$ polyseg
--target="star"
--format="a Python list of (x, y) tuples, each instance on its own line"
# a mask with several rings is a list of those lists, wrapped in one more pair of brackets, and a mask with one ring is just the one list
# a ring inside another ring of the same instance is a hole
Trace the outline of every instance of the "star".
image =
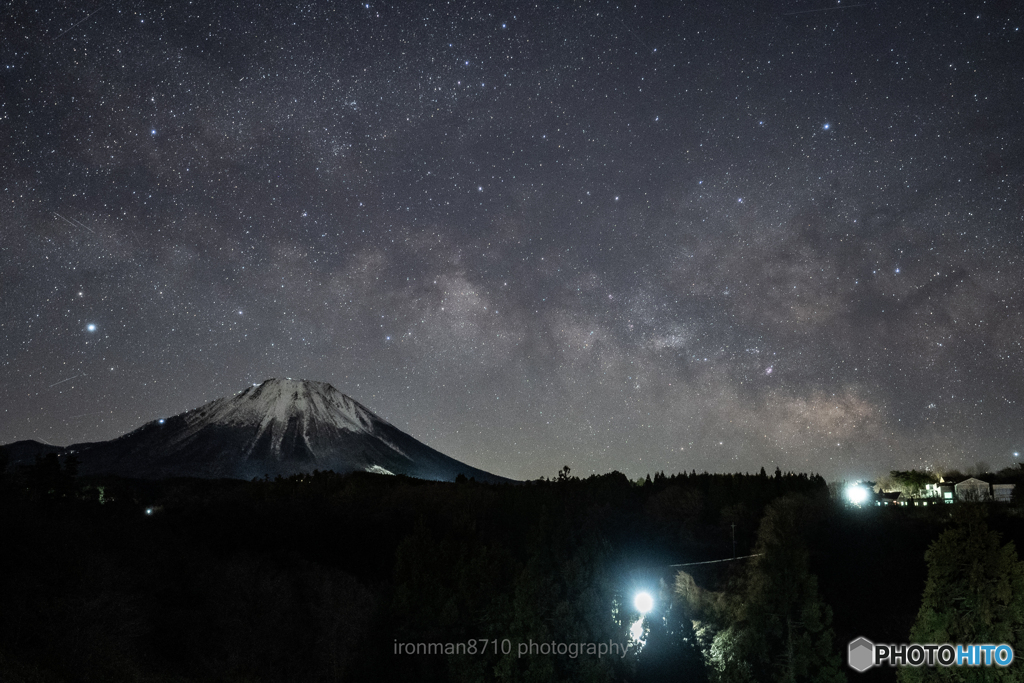
[[(105, 9), (83, 23), (92, 7), (39, 18), (53, 41), (11, 43), (0, 69), (16, 86), (0, 111), (6, 138), (0, 181), (10, 199), (4, 242), (18, 258), (0, 258), (6, 321), (0, 333), (13, 381), (0, 382), (0, 444), (45, 434), (65, 443), (115, 436), (165, 413), (167, 405), (195, 406), (258, 378), (302, 370), (308, 379), (329, 381), (451, 456), (473, 454), (473, 465), (522, 479), (552, 475), (554, 452), (587, 470), (644, 476), (647, 469), (729, 471), (710, 438), (677, 451), (679, 433), (726, 431), (744, 469), (777, 460), (783, 470), (814, 471), (837, 481), (916, 467), (910, 453), (947, 452), (949, 468), (969, 468), (972, 452), (1004, 453), (1010, 424), (1024, 424), (1024, 400), (1006, 389), (1024, 381), (1014, 310), (1024, 286), (1024, 246), (1004, 238), (1016, 229), (1011, 183), (1016, 167), (1005, 138), (1018, 108), (1014, 89), (1015, 22), (1001, 22), (984, 41), (965, 40), (955, 18), (893, 3), (892, 21), (925, 58), (917, 59), (877, 31), (856, 32), (839, 22), (874, 21), (864, 7), (788, 18), (800, 31), (746, 32), (742, 40), (707, 40), (735, 33), (736, 11), (690, 14), (678, 3), (662, 3), (657, 21), (638, 8), (596, 17), (587, 3), (539, 3), (524, 23), (512, 11), (431, 3), (423, 12), (384, 11), (363, 0), (364, 11), (334, 16), (324, 3), (265, 3), (238, 32), (231, 14), (201, 2), (173, 24)], [(16, 389), (42, 380), (40, 366), (74, 357), (86, 373), (74, 382), (93, 395), (111, 397), (106, 424), (62, 424), (56, 391), (31, 404), (18, 401)], [(551, 425), (536, 430), (528, 406), (544, 406)], [(492, 410), (478, 396), (499, 396), (516, 410)], [(825, 21), (835, 42), (807, 40)], [(713, 69), (684, 68), (694, 53)], [(843, 117), (843, 135), (832, 136), (832, 114)], [(672, 449), (678, 460), (654, 458)]]

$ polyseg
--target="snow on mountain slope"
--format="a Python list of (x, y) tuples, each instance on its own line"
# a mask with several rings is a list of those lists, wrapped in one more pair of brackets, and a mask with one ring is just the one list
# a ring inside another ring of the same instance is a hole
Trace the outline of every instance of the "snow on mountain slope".
[(461, 463), (417, 441), (327, 383), (287, 379), (271, 379), (229, 397), (221, 398), (176, 416), (152, 421), (128, 434), (108, 442), (72, 445), (66, 450), (80, 457), (82, 474), (107, 473), (146, 478), (177, 476), (248, 478), (294, 474), (316, 470), (332, 470), (340, 473), (358, 471), (398, 474), (433, 480), (452, 480), (460, 474), (482, 481), (508, 481), (499, 477)]
[(367, 409), (329, 384), (309, 381), (285, 379), (266, 381), (248, 388), (231, 397), (218, 399), (183, 415), (187, 429), (179, 438), (193, 436), (212, 426), (248, 428), (255, 425), (256, 431), (247, 444), (249, 454), (261, 443), (278, 457), (286, 457), (288, 448), (294, 448), (296, 444), (285, 439), (301, 439), (303, 446), (318, 459), (329, 457), (333, 451), (331, 439), (335, 432), (373, 433), (374, 421), (383, 422)]

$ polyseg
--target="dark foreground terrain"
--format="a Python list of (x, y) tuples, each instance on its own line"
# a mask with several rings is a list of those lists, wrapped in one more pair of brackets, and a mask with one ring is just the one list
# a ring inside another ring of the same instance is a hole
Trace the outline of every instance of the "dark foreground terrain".
[[(796, 628), (809, 669), (798, 680), (894, 680), (892, 669), (855, 674), (845, 666), (845, 644), (861, 634), (876, 642), (905, 642), (921, 603), (926, 574), (925, 550), (949, 522), (950, 509), (848, 510), (831, 499), (821, 477), (788, 474), (656, 476), (653, 481), (632, 482), (617, 473), (577, 480), (564, 470), (556, 480), (509, 485), (428, 482), (394, 476), (321, 473), (273, 481), (84, 479), (44, 456), (34, 467), (5, 472), (0, 479), (0, 681), (235, 681), (438, 680), (477, 681), (726, 680), (716, 666), (751, 665), (753, 680), (775, 680), (781, 673), (773, 631)], [(632, 598), (641, 589), (656, 597), (641, 647), (629, 635), (638, 616)], [(1009, 538), (1022, 538), (1015, 507), (1004, 506), (990, 513), (988, 523)], [(627, 643), (627, 656), (587, 654), (588, 644)], [(818, 616), (778, 628), (771, 616), (790, 609)], [(759, 558), (674, 568), (670, 566), (732, 557), (737, 556), (765, 553)], [(395, 653), (418, 643), (437, 645), (432, 653)], [(519, 652), (530, 644), (549, 644), (556, 653)], [(575, 655), (557, 653), (559, 644), (582, 644)]]

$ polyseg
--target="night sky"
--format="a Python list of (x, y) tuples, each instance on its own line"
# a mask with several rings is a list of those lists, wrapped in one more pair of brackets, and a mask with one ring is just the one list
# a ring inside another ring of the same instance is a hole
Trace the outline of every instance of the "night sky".
[(33, 438), (58, 444), (107, 439), (274, 376), (327, 381), (428, 445), (475, 466), (513, 478), (608, 472), (795, 470), (848, 479), (912, 467), (1006, 467), (1024, 445), (1024, 10), (1014, 1), (939, 3), (812, 0), (622, 3), (56, 2), (13, 1), (0, 11), (0, 441)]

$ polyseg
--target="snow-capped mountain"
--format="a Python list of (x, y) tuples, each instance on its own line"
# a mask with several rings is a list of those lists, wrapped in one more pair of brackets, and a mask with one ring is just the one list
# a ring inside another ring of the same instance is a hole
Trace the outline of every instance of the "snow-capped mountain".
[(247, 479), (328, 470), (343, 473), (359, 471), (406, 475), (429, 480), (454, 480), (460, 473), (479, 481), (496, 482), (509, 480), (461, 463), (415, 440), (326, 382), (272, 378), (229, 397), (222, 398), (176, 416), (156, 420), (112, 441), (71, 445), (63, 451), (79, 457), (81, 474), (107, 473), (139, 478), (190, 477)]

